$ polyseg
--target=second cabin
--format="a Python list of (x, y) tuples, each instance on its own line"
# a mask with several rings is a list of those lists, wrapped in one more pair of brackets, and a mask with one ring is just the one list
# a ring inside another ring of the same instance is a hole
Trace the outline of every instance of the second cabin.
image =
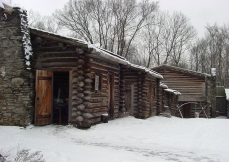
[[(201, 117), (214, 117), (215, 106), (215, 102), (214, 83), (215, 81), (211, 75), (203, 73), (200, 73), (172, 66), (166, 65), (162, 65), (157, 67), (151, 68), (154, 70), (158, 72), (163, 75), (164, 79), (163, 78), (163, 83), (165, 83), (170, 88), (178, 90), (182, 95), (178, 95), (178, 103), (179, 105), (186, 104), (180, 109), (184, 118), (196, 117), (194, 116), (198, 113)], [(181, 116), (180, 115), (179, 112), (177, 115)]]

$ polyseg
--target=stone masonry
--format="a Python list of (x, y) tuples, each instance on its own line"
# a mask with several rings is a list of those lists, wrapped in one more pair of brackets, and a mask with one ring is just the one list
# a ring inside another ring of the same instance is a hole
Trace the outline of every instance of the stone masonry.
[(33, 102), (33, 92), (34, 82), (32, 72), (28, 68), (29, 63), (26, 61), (31, 56), (29, 55), (26, 56), (26, 51), (28, 51), (27, 45), (25, 40), (27, 39), (28, 35), (27, 30), (28, 32), (27, 21), (27, 12), (15, 7), (13, 11), (10, 15), (5, 16), (8, 18), (1, 18), (0, 21), (0, 125), (12, 125), (25, 126), (29, 124), (32, 120), (32, 115), (34, 111)]

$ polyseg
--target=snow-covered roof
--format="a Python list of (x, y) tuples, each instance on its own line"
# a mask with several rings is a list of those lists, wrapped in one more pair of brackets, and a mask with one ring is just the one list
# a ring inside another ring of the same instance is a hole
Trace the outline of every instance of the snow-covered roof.
[(226, 100), (228, 100), (229, 102), (229, 89), (225, 89), (226, 96)]
[(69, 44), (83, 47), (92, 50), (91, 54), (95, 54), (105, 59), (110, 60), (114, 62), (116, 62), (120, 64), (129, 66), (131, 68), (136, 69), (139, 71), (144, 72), (154, 77), (161, 79), (163, 78), (162, 75), (152, 70), (145, 67), (130, 63), (130, 62), (126, 60), (127, 59), (114, 53), (106, 50), (100, 47), (95, 44), (92, 44), (83, 40), (70, 37), (68, 37), (60, 35), (46, 31), (30, 27), (30, 32), (34, 34), (39, 33), (39, 35), (48, 37), (46, 36), (52, 37), (59, 38), (59, 41), (67, 41)]
[(155, 67), (151, 68), (156, 71), (157, 69), (166, 68), (177, 71), (180, 71), (181, 72), (190, 74), (203, 77), (211, 77), (211, 75), (206, 73), (202, 73), (186, 69), (182, 68), (169, 65), (165, 64)]
[(161, 82), (160, 83), (160, 87), (167, 89), (169, 87), (167, 85)]
[(142, 66), (130, 63), (130, 65), (129, 63), (130, 67), (141, 70), (141, 71), (149, 74), (157, 78), (163, 79), (163, 76), (160, 74), (152, 70)]
[(174, 93), (176, 95), (181, 95), (181, 93), (179, 91), (167, 88), (167, 89), (164, 90), (171, 93)]

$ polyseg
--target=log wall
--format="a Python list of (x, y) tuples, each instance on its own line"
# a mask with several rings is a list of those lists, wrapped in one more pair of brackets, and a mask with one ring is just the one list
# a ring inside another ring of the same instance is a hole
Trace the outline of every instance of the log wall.
[[(89, 96), (87, 98), (83, 98), (87, 101), (83, 104), (85, 105), (85, 110), (93, 116), (93, 117), (90, 118), (89, 123), (92, 124), (100, 123), (101, 121), (101, 115), (107, 113), (109, 114), (109, 119), (113, 119), (118, 117), (120, 112), (120, 67), (118, 64), (114, 64), (103, 61), (96, 59), (89, 58), (87, 59), (87, 63), (85, 66), (88, 72), (89, 72), (86, 77), (88, 79), (88, 83), (84, 87), (88, 89), (86, 90), (91, 92)], [(99, 77), (99, 90), (95, 90), (95, 76), (98, 75)]]
[(205, 78), (195, 77), (188, 75), (169, 70), (165, 70), (164, 73), (159, 72), (163, 75), (164, 79), (163, 81), (169, 88), (174, 89), (182, 93), (181, 97), (180, 95), (179, 97), (179, 101), (204, 101), (205, 99)]
[(142, 88), (141, 86), (142, 92), (142, 99), (141, 103), (142, 107), (141, 109), (141, 113), (140, 117), (145, 119), (151, 116), (155, 116), (157, 112), (157, 109), (159, 101), (158, 96), (157, 83), (156, 79), (149, 78), (145, 76), (142, 82)]
[(123, 104), (121, 109), (130, 113), (130, 110), (128, 110), (128, 107), (130, 107), (129, 103), (131, 99), (125, 99), (125, 97), (131, 98), (129, 91), (131, 86), (133, 86), (132, 112), (133, 116), (137, 117), (138, 118), (147, 118), (151, 116), (155, 116), (157, 114), (157, 110), (158, 106), (160, 106), (161, 102), (159, 100), (159, 81), (155, 78), (147, 76), (147, 74), (139, 72), (133, 69), (130, 69), (126, 67), (122, 67), (121, 78), (122, 76), (124, 80), (123, 85), (123, 90), (127, 95), (129, 92), (129, 96), (125, 95), (123, 100), (124, 104)]
[[(181, 72), (170, 69), (166, 69), (162, 68), (160, 69), (156, 69), (156, 71), (163, 75), (164, 78), (163, 81), (169, 88), (174, 89), (178, 91), (183, 95), (178, 96), (179, 105), (181, 105), (181, 103), (188, 102), (196, 102), (200, 103), (200, 101), (203, 105), (203, 106), (207, 105), (206, 109), (206, 113), (210, 116), (210, 111), (211, 107), (210, 102), (210, 84), (211, 86), (210, 81), (208, 78), (202, 76), (198, 76), (192, 75), (188, 73)], [(194, 109), (192, 106), (191, 108), (191, 117), (195, 117), (194, 113)], [(175, 105), (176, 104), (172, 104), (172, 100), (170, 98), (170, 103), (173, 107), (174, 109)]]
[(157, 115), (161, 114), (160, 113), (165, 111), (165, 107), (163, 106), (166, 106), (166, 96), (164, 95), (166, 95), (163, 87), (160, 87), (158, 92), (159, 104), (158, 108), (157, 109)]
[[(140, 82), (139, 79), (140, 79), (139, 75), (137, 71), (130, 70), (128, 69), (122, 68), (122, 77), (124, 81), (123, 84), (123, 90), (122, 90), (124, 94), (126, 93), (127, 89), (130, 89), (130, 86), (133, 85), (134, 87), (134, 91), (133, 105), (132, 112), (133, 116), (137, 117), (139, 113), (139, 109), (138, 109), (140, 105), (139, 103), (140, 95), (141, 95), (139, 91), (140, 88), (139, 87)], [(124, 103), (121, 108), (123, 111), (124, 112), (129, 112), (129, 111), (125, 104), (125, 100), (127, 96), (123, 95), (124, 99), (123, 100)], [(128, 96), (129, 98), (132, 96)]]

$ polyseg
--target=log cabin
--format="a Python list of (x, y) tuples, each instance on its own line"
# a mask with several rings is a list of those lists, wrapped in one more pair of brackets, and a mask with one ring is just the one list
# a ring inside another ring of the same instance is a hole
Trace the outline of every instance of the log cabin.
[[(52, 120), (57, 118), (62, 113), (66, 113), (65, 118), (67, 118), (67, 123), (77, 124), (78, 127), (88, 127), (101, 122), (101, 117), (106, 114), (111, 119), (117, 118), (126, 115), (132, 115), (141, 118), (146, 118), (156, 114), (156, 110), (158, 98), (157, 92), (159, 86), (159, 82), (163, 77), (159, 74), (149, 69), (132, 64), (122, 57), (111, 52), (78, 39), (73, 38), (69, 38), (37, 29), (30, 28), (30, 35), (33, 52), (32, 69), (36, 70), (36, 80), (35, 120), (35, 125), (43, 125), (52, 123)], [(63, 105), (57, 104), (61, 100)], [(57, 117), (54, 116), (56, 111)]]
[(73, 124), (80, 128), (88, 128), (92, 125), (102, 122), (107, 122), (108, 116), (110, 120), (127, 115), (132, 115), (139, 118), (146, 118), (156, 114), (157, 107), (159, 103), (158, 98), (159, 82), (163, 77), (158, 73), (144, 67), (132, 64), (124, 58), (116, 54), (101, 48), (79, 39), (71, 38), (40, 30), (28, 27), (27, 12), (18, 8), (12, 8), (12, 13), (8, 14), (6, 12), (2, 13), (8, 16), (0, 21), (0, 31), (2, 35), (0, 51), (0, 68), (1, 72), (0, 81), (0, 125), (20, 125), (25, 126), (31, 123), (38, 125), (45, 125), (53, 123), (62, 124)]
[[(214, 90), (215, 90), (214, 86), (215, 80), (208, 74), (196, 72), (189, 70), (172, 66), (167, 65), (163, 65), (156, 67), (155, 67), (151, 69), (163, 75), (163, 83), (164, 83), (171, 88), (174, 89), (178, 90), (182, 95), (178, 95), (178, 104), (181, 105), (185, 103), (190, 103), (181, 107), (182, 114), (184, 118), (188, 118), (195, 117), (195, 113), (200, 113), (200, 117), (213, 117), (213, 111), (215, 111), (215, 95)], [(203, 112), (202, 108), (203, 108), (207, 115), (207, 116)]]

